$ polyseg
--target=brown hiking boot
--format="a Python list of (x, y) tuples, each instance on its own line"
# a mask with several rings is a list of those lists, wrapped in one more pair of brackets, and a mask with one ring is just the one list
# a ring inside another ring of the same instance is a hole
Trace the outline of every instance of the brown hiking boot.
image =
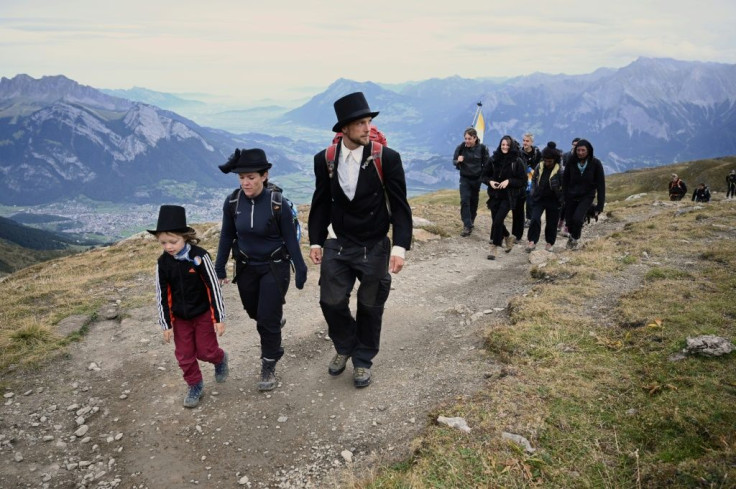
[(511, 251), (516, 241), (516, 238), (512, 235), (510, 235), (504, 238), (504, 244), (505, 252), (508, 253)]
[(356, 367), (353, 374), (354, 386), (357, 388), (362, 388), (370, 385), (371, 381), (371, 372), (369, 368), (360, 367)]
[(495, 260), (497, 254), (498, 246), (492, 245), (490, 247), (490, 252), (487, 257), (488, 260)]
[(339, 375), (345, 370), (347, 362), (351, 355), (345, 355), (337, 353), (330, 362), (328, 367), (328, 371), (330, 375), (335, 376)]

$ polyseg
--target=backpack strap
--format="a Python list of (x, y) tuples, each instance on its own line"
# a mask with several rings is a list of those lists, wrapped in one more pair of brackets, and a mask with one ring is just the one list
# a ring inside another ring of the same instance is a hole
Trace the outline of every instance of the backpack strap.
[(275, 218), (277, 223), (279, 223), (280, 219), (283, 202), (283, 197), (281, 191), (271, 190), (271, 204), (272, 216)]
[(231, 214), (233, 219), (235, 219), (237, 214), (237, 210), (240, 198), (241, 192), (242, 194), (242, 190), (239, 186), (239, 188), (232, 192), (228, 199), (228, 203)]
[(329, 178), (332, 178), (334, 173), (337, 147), (337, 143), (335, 143), (326, 148), (326, 164)]
[(382, 165), (382, 156), (383, 146), (379, 142), (375, 141), (371, 141), (371, 154), (377, 173), (382, 185), (385, 188)]

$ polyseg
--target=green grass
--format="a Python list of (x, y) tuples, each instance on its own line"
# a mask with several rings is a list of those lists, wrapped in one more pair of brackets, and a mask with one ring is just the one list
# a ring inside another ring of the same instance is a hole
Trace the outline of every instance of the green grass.
[[(629, 223), (620, 231), (544, 268), (530, 268), (533, 276), (541, 280), (526, 295), (510, 300), (508, 323), (490, 325), (485, 340), (486, 352), (513, 374), (498, 376), (470, 400), (444, 406), (432, 415), (463, 416), (474, 430), (468, 434), (431, 424), (422, 435), (411, 459), (378, 471), (372, 478), (353, 485), (362, 488), (550, 487), (555, 488), (625, 488), (736, 487), (736, 353), (720, 358), (692, 357), (675, 362), (670, 358), (684, 348), (686, 337), (710, 334), (736, 339), (736, 236), (736, 205), (721, 205), (675, 217), (668, 211), (653, 219), (640, 219), (652, 212), (654, 195), (642, 202), (617, 203), (610, 210)], [(538, 451), (530, 455), (500, 440), (503, 430), (524, 435)], [(640, 277), (618, 293), (615, 282)]]

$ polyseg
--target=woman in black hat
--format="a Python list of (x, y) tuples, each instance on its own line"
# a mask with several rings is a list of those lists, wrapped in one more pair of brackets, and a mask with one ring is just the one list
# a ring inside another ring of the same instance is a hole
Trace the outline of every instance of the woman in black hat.
[(222, 228), (215, 267), (217, 275), (221, 282), (227, 282), (225, 266), (232, 249), (236, 264), (236, 270), (233, 279), (237, 284), (241, 301), (250, 318), (256, 320), (261, 342), (261, 378), (257, 388), (262, 391), (270, 391), (276, 387), (275, 365), (283, 355), (281, 329), (285, 321), (283, 317), (283, 306), (290, 281), (291, 265), (295, 266), (295, 286), (302, 290), (307, 277), (307, 269), (301, 253), (291, 213), (288, 208), (281, 212), (281, 195), (268, 187), (268, 170), (272, 167), (262, 149), (237, 149), (220, 170), (226, 173), (238, 173), (240, 187), (227, 198), (223, 207)]
[(174, 337), (175, 355), (188, 385), (188, 391), (183, 404), (188, 408), (196, 407), (203, 393), (203, 381), (198, 360), (215, 364), (215, 381), (224, 382), (229, 372), (227, 354), (219, 347), (216, 334), (221, 336), (225, 332), (224, 317), (224, 305), (220, 287), (208, 252), (196, 245), (199, 241), (193, 228), (187, 226), (185, 209), (181, 206), (163, 205), (160, 210), (156, 229), (147, 231), (156, 236), (164, 251), (157, 261), (156, 278), (156, 295), (158, 302), (158, 315), (164, 339), (167, 343)]

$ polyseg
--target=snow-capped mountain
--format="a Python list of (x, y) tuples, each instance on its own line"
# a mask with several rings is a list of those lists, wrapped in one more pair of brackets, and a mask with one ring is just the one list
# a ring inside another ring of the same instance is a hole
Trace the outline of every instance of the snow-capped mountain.
[(559, 149), (567, 150), (573, 137), (584, 137), (590, 140), (609, 171), (623, 171), (627, 169), (736, 153), (736, 65), (642, 58), (621, 69), (602, 68), (586, 75), (553, 75), (537, 73), (500, 82), (491, 80), (472, 80), (456, 77), (429, 80), (407, 85), (395, 92), (371, 83), (360, 83), (340, 79), (304, 106), (287, 113), (285, 118), (293, 124), (329, 128), (334, 119), (331, 102), (354, 90), (364, 90), (372, 110), (381, 111), (375, 122), (386, 134), (391, 145), (402, 151), (429, 152), (448, 159), (462, 139), (463, 130), (472, 123), (477, 101), (481, 101), (488, 129), (485, 136), (485, 144), (495, 148), (502, 135), (509, 134), (519, 140), (526, 131), (535, 134), (535, 143), (541, 147), (551, 140), (556, 141)]
[(155, 202), (179, 184), (206, 187), (237, 186), (236, 182), (216, 169), (236, 147), (262, 146), (281, 173), (290, 173), (301, 169), (278, 144), (257, 137), (239, 136), (202, 127), (174, 113), (149, 105), (110, 96), (61, 76), (45, 77), (37, 80), (25, 75), (19, 75), (11, 79), (0, 79), (0, 200), (4, 204), (30, 204), (48, 202), (83, 195), (94, 200)]

